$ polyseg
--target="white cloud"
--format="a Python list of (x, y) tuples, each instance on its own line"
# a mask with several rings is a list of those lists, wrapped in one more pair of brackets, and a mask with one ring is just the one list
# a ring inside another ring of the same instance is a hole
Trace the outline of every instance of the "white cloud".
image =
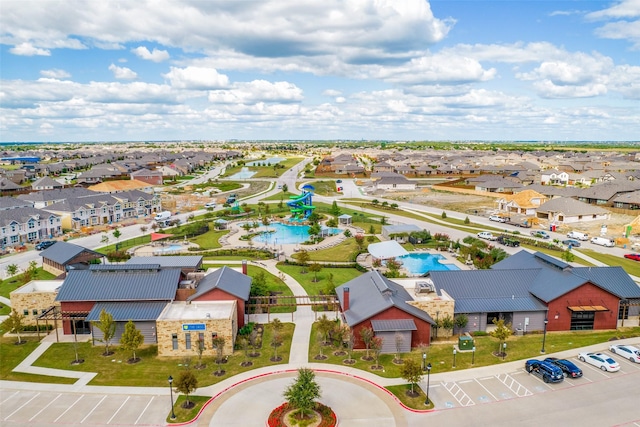
[(612, 18), (629, 18), (640, 17), (640, 0), (622, 0), (610, 7), (599, 11), (588, 13), (585, 18), (594, 20)]
[(622, 0), (608, 8), (586, 14), (586, 20), (599, 21), (604, 20), (611, 21), (596, 29), (594, 33), (601, 38), (627, 40), (633, 45), (633, 49), (640, 50), (640, 0)]
[(129, 80), (137, 78), (137, 73), (126, 67), (119, 67), (112, 63), (108, 68), (113, 74), (115, 79), (129, 79)]
[(302, 101), (303, 97), (302, 90), (292, 83), (286, 82), (278, 82), (272, 83), (265, 80), (256, 80), (248, 83), (236, 83), (230, 90), (219, 90), (210, 92), (209, 97), (209, 102), (220, 103), (231, 103), (246, 104), (270, 102), (283, 103), (297, 102)]
[(70, 78), (71, 74), (64, 70), (58, 69), (51, 69), (47, 70), (41, 70), (40, 73), (43, 77), (55, 79), (63, 79)]
[(219, 74), (216, 69), (212, 68), (190, 66), (185, 68), (181, 68), (171, 67), (169, 73), (162, 76), (170, 80), (172, 86), (180, 89), (203, 90), (207, 90), (223, 88), (229, 86), (229, 80), (227, 76), (223, 74)]
[(155, 47), (151, 53), (146, 46), (140, 46), (133, 49), (132, 48), (132, 52), (137, 56), (145, 60), (149, 60), (155, 62), (161, 62), (166, 60), (170, 57), (169, 53), (165, 50), (160, 50)]
[(12, 54), (16, 55), (25, 56), (50, 56), (50, 50), (38, 48), (27, 42), (23, 42), (15, 46), (9, 50)]
[(331, 89), (327, 89), (322, 92), (322, 95), (331, 97), (335, 97), (343, 94), (342, 93), (342, 92), (338, 90)]

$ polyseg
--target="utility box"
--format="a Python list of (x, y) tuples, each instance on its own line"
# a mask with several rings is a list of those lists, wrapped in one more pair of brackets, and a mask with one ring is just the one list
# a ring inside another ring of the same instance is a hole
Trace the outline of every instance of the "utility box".
[(474, 346), (474, 341), (472, 337), (468, 336), (460, 336), (459, 339), (458, 346), (459, 350), (463, 351), (467, 350), (472, 351)]

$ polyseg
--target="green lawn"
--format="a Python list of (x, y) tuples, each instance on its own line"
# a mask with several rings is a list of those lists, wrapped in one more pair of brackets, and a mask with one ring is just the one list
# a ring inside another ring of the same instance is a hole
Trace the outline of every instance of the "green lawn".
[[(0, 282), (0, 295), (6, 298), (10, 298), (10, 293), (16, 289), (27, 283), (23, 274), (18, 274), (18, 275), (11, 277)], [(51, 280), (56, 277), (52, 274), (42, 269), (43, 268), (38, 268), (35, 275), (30, 280)], [(4, 305), (5, 304), (0, 304), (0, 315), (8, 315), (11, 311), (9, 307)]]
[[(587, 249), (577, 249), (577, 251), (581, 252), (590, 257), (607, 265), (612, 266), (620, 266), (629, 274), (635, 276), (640, 276), (640, 262), (635, 261), (628, 259), (615, 255), (603, 253)], [(576, 255), (576, 261), (578, 261), (578, 257)]]
[(177, 398), (174, 403), (173, 412), (176, 417), (175, 419), (171, 419), (171, 411), (168, 412), (166, 420), (167, 424), (178, 423), (186, 423), (194, 419), (207, 401), (208, 401), (212, 398), (208, 396), (189, 396), (189, 401), (195, 404), (194, 408), (186, 409), (181, 406), (186, 402), (186, 397), (183, 395), (177, 395)]
[(339, 286), (363, 274), (359, 270), (350, 267), (346, 268), (323, 268), (317, 275), (318, 282), (314, 282), (314, 272), (301, 273), (302, 267), (298, 266), (279, 263), (277, 267), (281, 271), (293, 277), (305, 290), (310, 295), (318, 295), (321, 290), (325, 292), (329, 281), (329, 275), (333, 274), (333, 285)]
[[(188, 365), (197, 365), (197, 354), (195, 350), (188, 361), (183, 357), (157, 357), (157, 347), (154, 345), (142, 347), (136, 354), (143, 360), (135, 364), (129, 364), (125, 361), (131, 356), (131, 352), (124, 352), (115, 346), (116, 354), (106, 357), (102, 356), (104, 345), (93, 346), (88, 342), (78, 344), (79, 356), (86, 361), (79, 365), (70, 365), (75, 358), (73, 343), (55, 343), (35, 362), (35, 366), (83, 372), (95, 372), (99, 374), (90, 382), (90, 385), (155, 387), (166, 387), (168, 375), (176, 376), (178, 371)], [(205, 369), (194, 369), (200, 388), (216, 383), (239, 373), (261, 367), (288, 363), (292, 335), (295, 326), (291, 323), (283, 323), (282, 334), (284, 341), (278, 349), (278, 356), (283, 359), (276, 363), (269, 360), (275, 353), (270, 345), (272, 334), (271, 326), (264, 327), (263, 342), (259, 357), (249, 358), (239, 349), (229, 356), (228, 362), (219, 366), (226, 373), (221, 376), (212, 375), (218, 368), (213, 357), (203, 357), (201, 361), (207, 365)], [(247, 359), (253, 362), (252, 367), (242, 367), (241, 363)]]
[[(339, 244), (330, 248), (314, 251), (308, 251), (311, 261), (326, 262), (354, 262), (353, 255), (357, 249), (357, 245), (354, 238), (347, 238), (346, 240)], [(298, 258), (295, 253), (292, 258)], [(300, 245), (301, 249), (304, 249), (304, 245)]]
[(205, 250), (210, 249), (216, 249), (222, 247), (219, 242), (219, 239), (223, 236), (229, 233), (229, 230), (215, 230), (212, 222), (210, 225), (210, 231), (201, 235), (191, 238), (188, 240), (199, 245), (201, 249)]
[(16, 345), (17, 338), (13, 337), (2, 337), (0, 340), (0, 379), (11, 381), (19, 381), (45, 383), (68, 384), (74, 383), (77, 379), (69, 378), (53, 377), (22, 373), (15, 373), (11, 371), (33, 351), (39, 344), (36, 337), (22, 337), (24, 344)]
[(338, 196), (342, 194), (336, 191), (337, 185), (335, 180), (322, 180), (320, 181), (314, 181), (310, 184), (315, 188), (314, 192), (322, 196), (330, 197), (333, 196)]

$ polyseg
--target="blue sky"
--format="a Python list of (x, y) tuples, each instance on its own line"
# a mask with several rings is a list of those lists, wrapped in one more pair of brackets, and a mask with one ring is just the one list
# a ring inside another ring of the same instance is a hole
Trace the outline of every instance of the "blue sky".
[(76, 0), (0, 1), (0, 141), (24, 141), (221, 140), (240, 139), (501, 140), (640, 140), (640, 0), (602, 1), (544, 1), (302, 0), (220, 1), (186, 0), (82, 1)]

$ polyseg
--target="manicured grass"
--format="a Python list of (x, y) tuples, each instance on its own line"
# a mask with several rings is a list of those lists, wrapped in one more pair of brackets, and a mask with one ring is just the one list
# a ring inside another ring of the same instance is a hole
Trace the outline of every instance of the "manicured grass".
[[(23, 278), (24, 277), (22, 273), (4, 280), (0, 282), (0, 296), (8, 298), (10, 297), (10, 293), (16, 289), (27, 283)], [(36, 269), (35, 275), (30, 280), (53, 280), (56, 276), (44, 270), (41, 267)], [(0, 310), (0, 314), (3, 314)]]
[(173, 411), (176, 418), (171, 420), (171, 412), (167, 414), (166, 422), (170, 424), (175, 423), (185, 423), (194, 419), (205, 403), (212, 398), (208, 396), (196, 396), (190, 395), (188, 400), (196, 405), (189, 409), (182, 408), (182, 404), (186, 402), (186, 397), (183, 395), (177, 395), (177, 398), (174, 404)]
[[(635, 276), (640, 276), (640, 262), (628, 259), (615, 255), (603, 253), (587, 249), (578, 249), (578, 251), (583, 253), (588, 256), (607, 265), (612, 266), (620, 266), (629, 274)], [(633, 251), (629, 251), (630, 253)], [(578, 258), (576, 255), (576, 259)]]
[(290, 192), (286, 192), (280, 191), (280, 192), (270, 196), (262, 199), (264, 201), (278, 201), (282, 200), (283, 203), (286, 203), (290, 198), (290, 196), (294, 196), (295, 194)]
[[(151, 235), (144, 235), (132, 239), (124, 240), (117, 242), (118, 248), (119, 250), (124, 251), (134, 247), (150, 243), (151, 239)], [(116, 243), (113, 243), (95, 250), (98, 252), (104, 254), (115, 251), (116, 249)], [(113, 242), (115, 239), (112, 234), (113, 233), (108, 233), (109, 241)]]
[(2, 337), (0, 340), (0, 379), (11, 381), (19, 381), (45, 383), (68, 384), (74, 383), (77, 379), (46, 376), (22, 373), (15, 373), (11, 371), (32, 352), (34, 351), (39, 344), (36, 337), (21, 337), (25, 344), (16, 345), (17, 338), (13, 337)]
[(205, 250), (210, 249), (217, 249), (223, 246), (219, 243), (219, 239), (223, 236), (229, 233), (229, 230), (215, 230), (212, 222), (210, 225), (210, 231), (201, 235), (191, 238), (188, 240), (199, 245), (201, 249)]
[(434, 407), (433, 403), (431, 399), (428, 405), (425, 405), (426, 395), (418, 385), (414, 385), (413, 390), (418, 395), (414, 397), (407, 394), (411, 391), (411, 384), (401, 384), (403, 385), (390, 386), (384, 387), (392, 393), (407, 407), (418, 410), (427, 410)]
[[(476, 349), (475, 356), (470, 352), (458, 352), (456, 356), (456, 367), (453, 369), (453, 357), (452, 348), (457, 341), (457, 337), (450, 339), (446, 342), (434, 342), (427, 348), (427, 361), (432, 364), (432, 374), (503, 363), (503, 359), (496, 357), (492, 353), (497, 351), (498, 341), (488, 336), (474, 338)], [(545, 347), (547, 354), (601, 343), (603, 347), (607, 347), (609, 340), (622, 337), (640, 337), (640, 327), (625, 328), (612, 331), (584, 331), (547, 333)], [(508, 338), (505, 362), (535, 358), (540, 358), (540, 353), (543, 335), (539, 333), (533, 333), (522, 336), (512, 336)], [(356, 360), (355, 364), (349, 366), (371, 372), (386, 378), (396, 378), (401, 376), (399, 366), (393, 363), (394, 355), (390, 354), (380, 355), (379, 362), (385, 370), (372, 370), (370, 366), (375, 365), (375, 361), (366, 361), (362, 359), (366, 352), (365, 350), (355, 350), (352, 357)], [(331, 347), (323, 347), (323, 354), (329, 357), (321, 362), (347, 366), (343, 362), (348, 356), (333, 356), (335, 349)], [(311, 362), (320, 352), (320, 348), (316, 325), (314, 324), (311, 335), (312, 342), (310, 346), (309, 358)], [(405, 353), (401, 355), (403, 359), (412, 358), (418, 363), (422, 364), (422, 355), (421, 350), (415, 349), (410, 353)]]
[(341, 184), (336, 184), (335, 180), (322, 180), (320, 181), (314, 181), (310, 184), (315, 188), (314, 192), (322, 196), (332, 197), (333, 196), (337, 196), (341, 194), (336, 191), (336, 188)]
[(302, 267), (298, 266), (278, 263), (278, 269), (294, 278), (305, 290), (310, 295), (318, 295), (321, 290), (325, 292), (329, 281), (329, 275), (333, 274), (333, 285), (339, 286), (363, 274), (359, 270), (350, 267), (346, 268), (323, 268), (317, 275), (318, 282), (314, 282), (314, 272), (301, 273)]
[[(95, 372), (99, 374), (89, 383), (93, 385), (159, 387), (166, 387), (169, 374), (176, 378), (178, 370), (185, 368), (185, 364), (195, 366), (198, 360), (196, 350), (190, 358), (180, 357), (157, 357), (157, 349), (155, 345), (145, 346), (135, 353), (142, 361), (129, 365), (126, 360), (131, 357), (131, 352), (124, 352), (116, 346), (113, 347), (116, 353), (107, 357), (102, 356), (104, 345), (92, 346), (90, 342), (77, 344), (80, 357), (86, 361), (79, 365), (70, 365), (75, 357), (73, 343), (58, 343), (53, 345), (36, 361), (34, 365), (43, 367), (83, 372)], [(278, 355), (282, 360), (274, 363), (269, 360), (274, 354), (273, 349), (270, 345), (272, 334), (270, 325), (264, 326), (263, 342), (259, 357), (249, 358), (254, 364), (250, 367), (242, 367), (241, 364), (246, 358), (243, 351), (237, 350), (232, 355), (228, 355), (228, 362), (220, 365), (225, 374), (221, 376), (212, 375), (218, 368), (213, 356), (202, 357), (202, 363), (207, 365), (205, 369), (193, 369), (201, 388), (216, 383), (239, 373), (262, 367), (288, 363), (292, 335), (295, 326), (291, 323), (283, 323), (281, 334), (284, 339), (282, 344), (278, 349)]]
[[(329, 248), (315, 251), (308, 251), (311, 261), (326, 262), (354, 262), (353, 255), (357, 249), (357, 245), (354, 238), (349, 238), (337, 245)], [(297, 258), (297, 254), (293, 254), (292, 257)], [(304, 244), (299, 247), (304, 250)], [(365, 246), (366, 248), (367, 242), (366, 241)]]

